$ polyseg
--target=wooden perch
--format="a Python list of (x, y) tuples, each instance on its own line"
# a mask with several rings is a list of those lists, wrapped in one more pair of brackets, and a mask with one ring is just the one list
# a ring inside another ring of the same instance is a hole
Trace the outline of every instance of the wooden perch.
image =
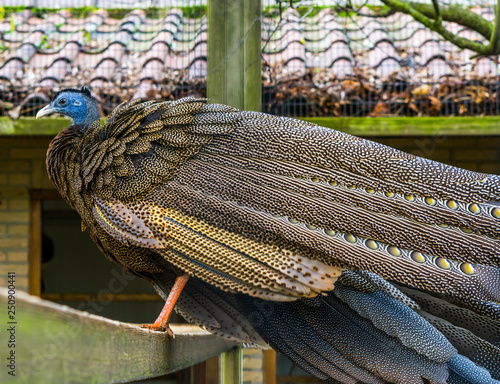
[[(15, 348), (10, 348), (15, 351), (16, 379), (12, 382), (41, 383), (120, 383), (159, 376), (185, 368), (215, 356), (234, 347), (234, 344), (212, 335), (196, 326), (171, 324), (176, 339), (169, 339), (165, 333), (151, 331), (77, 310), (72, 308), (40, 299), (22, 292), (16, 292), (16, 304), (15, 324), (7, 324), (15, 327)], [(7, 289), (0, 287), (0, 301), (3, 308), (7, 308)]]

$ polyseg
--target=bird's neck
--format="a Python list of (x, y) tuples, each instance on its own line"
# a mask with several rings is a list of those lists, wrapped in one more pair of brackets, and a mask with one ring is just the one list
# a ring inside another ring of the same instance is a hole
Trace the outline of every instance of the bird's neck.
[(91, 105), (88, 109), (86, 114), (82, 116), (78, 116), (74, 118), (73, 119), (73, 123), (74, 125), (83, 126), (85, 130), (90, 127), (91, 124), (95, 121), (100, 119), (100, 115), (98, 107), (96, 106)]
[[(60, 132), (52, 141), (47, 152), (47, 156), (46, 163), (48, 176), (58, 191), (60, 191), (62, 197), (68, 202), (71, 207), (79, 212), (82, 212), (80, 197), (82, 183), (80, 174), (73, 171), (78, 168), (74, 166), (79, 162), (77, 149), (84, 134), (75, 124)], [(69, 172), (67, 170), (74, 170)]]

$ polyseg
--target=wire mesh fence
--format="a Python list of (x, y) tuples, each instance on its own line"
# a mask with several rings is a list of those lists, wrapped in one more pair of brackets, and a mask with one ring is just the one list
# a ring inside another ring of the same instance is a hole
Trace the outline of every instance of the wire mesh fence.
[[(261, 22), (262, 30), (262, 51), (263, 111), (287, 116), (427, 116), (500, 115), (499, 71), (498, 57), (474, 57), (474, 52), (459, 48), (405, 14), (388, 12), (382, 3), (373, 1), (357, 4), (339, 0), (281, 2), (276, 0), (263, 1)], [(44, 0), (20, 1), (7, 0), (0, 9), (0, 115), (13, 117), (30, 116), (59, 89), (87, 84), (100, 99), (104, 115), (110, 112), (119, 102), (135, 97), (173, 99), (187, 96), (206, 96), (207, 42), (206, 0), (166, 0), (152, 1), (108, 0), (50, 1)], [(493, 23), (495, 19), (495, 9), (491, 1), (463, 2), (467, 10)], [(457, 35), (484, 44), (487, 39), (475, 31), (447, 21), (445, 28)]]
[(0, 111), (13, 117), (34, 115), (41, 104), (46, 103), (54, 93), (63, 88), (76, 87), (87, 84), (100, 99), (104, 114), (108, 113), (119, 103), (133, 97), (175, 99), (186, 96), (205, 96), (207, 30), (204, 6), (190, 2), (190, 6), (161, 8), (107, 8), (87, 7), (55, 9), (36, 8), (24, 9), (8, 8), (1, 25), (2, 37), (0, 44), (0, 92), (1, 104)]
[[(370, 2), (348, 8), (336, 2), (330, 2), (334, 7), (326, 7), (305, 5), (280, 10), (272, 7), (265, 10), (263, 19), (264, 97), (264, 109), (272, 113), (296, 116), (385, 116), (497, 115), (499, 111), (498, 87), (499, 83), (498, 57), (473, 57), (475, 52), (459, 48), (405, 14), (390, 12), (378, 2)], [(450, 22), (444, 25), (456, 35), (485, 44), (485, 38), (475, 31)], [(491, 21), (495, 20), (494, 9), (487, 3), (475, 4), (468, 2), (467, 11)]]

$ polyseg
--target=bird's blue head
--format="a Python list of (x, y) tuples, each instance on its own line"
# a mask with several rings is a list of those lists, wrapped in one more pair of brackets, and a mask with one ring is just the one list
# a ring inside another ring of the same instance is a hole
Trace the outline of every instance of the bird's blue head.
[(89, 127), (91, 123), (100, 118), (98, 103), (96, 99), (92, 96), (88, 87), (84, 86), (80, 89), (65, 89), (57, 93), (51, 103), (38, 111), (36, 118), (56, 113), (67, 116), (72, 120), (74, 125), (82, 126), (84, 130)]

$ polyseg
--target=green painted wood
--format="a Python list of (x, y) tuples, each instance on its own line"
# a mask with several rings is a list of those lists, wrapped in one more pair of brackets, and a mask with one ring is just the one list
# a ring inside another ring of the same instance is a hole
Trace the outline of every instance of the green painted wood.
[[(8, 135), (33, 136), (54, 136), (71, 124), (70, 120), (65, 118), (51, 118), (53, 117), (37, 119), (30, 117), (26, 117), (13, 120), (8, 117), (0, 117), (0, 136)], [(105, 119), (101, 119), (101, 123), (104, 123)]]
[[(407, 117), (371, 118), (345, 118), (323, 117), (319, 118), (305, 117), (300, 119), (323, 126), (360, 136), (418, 136), (451, 135), (476, 136), (500, 135), (500, 116), (488, 117), (421, 117), (417, 118)], [(69, 125), (68, 119), (60, 118), (47, 118), (35, 120), (34, 118), (21, 118), (17, 120), (13, 120), (7, 117), (0, 117), (0, 136), (5, 135), (31, 136), (32, 135), (53, 136)]]
[(368, 117), (364, 118), (302, 117), (301, 119), (322, 126), (334, 129), (358, 136), (431, 136), (440, 135), (447, 136), (456, 135), (471, 136), (494, 135), (500, 135), (500, 116), (489, 116), (487, 117), (389, 117), (372, 118)]
[(207, 96), (212, 100), (223, 103), (227, 100), (226, 87), (221, 85), (226, 84), (227, 63), (225, 59), (226, 53), (226, 35), (225, 37), (226, 26), (224, 20), (227, 18), (226, 13), (226, 1), (222, 0), (209, 0), (207, 4), (207, 26), (208, 30), (207, 53)]
[(33, 118), (22, 118), (15, 120), (13, 120), (8, 117), (0, 117), (0, 135), (46, 135), (51, 136), (56, 134), (69, 125), (69, 120), (61, 118), (40, 119), (36, 120)]
[(262, 89), (260, 52), (261, 48), (261, 27), (260, 22), (261, 0), (208, 0), (207, 7), (208, 29), (208, 51), (207, 96), (213, 101), (233, 106), (240, 109), (253, 110), (260, 110)]
[(238, 347), (226, 352), (221, 355), (219, 359), (220, 369), (220, 384), (242, 384), (242, 348)]
[(246, 0), (244, 4), (244, 30), (247, 35), (244, 41), (244, 53), (245, 57), (244, 68), (245, 75), (243, 85), (245, 94), (244, 99), (244, 110), (261, 111), (262, 95), (262, 71), (261, 48), (261, 25), (260, 21), (261, 13), (261, 0)]
[[(226, 6), (225, 18), (218, 22), (225, 23), (225, 44), (218, 47), (225, 47), (225, 58), (222, 60), (227, 60), (225, 79), (226, 83), (220, 85), (225, 85), (227, 98), (225, 103), (240, 109), (244, 109), (244, 100), (245, 96), (244, 81), (245, 74), (244, 70), (245, 64), (245, 59), (244, 20), (246, 16), (244, 13), (244, 8), (245, 0), (225, 0)], [(210, 36), (210, 28), (208, 32)]]
[[(151, 331), (128, 324), (93, 315), (35, 297), (19, 291), (16, 294), (16, 307), (15, 324), (7, 324), (7, 316), (5, 316), (4, 327), (15, 326), (15, 347), (9, 348), (15, 351), (16, 377), (8, 377), (5, 365), (0, 377), (0, 382), (25, 383), (35, 384), (58, 383), (120, 383), (160, 376), (198, 363), (235, 347), (234, 344), (212, 335), (196, 326), (180, 324), (170, 325), (176, 337), (172, 340), (164, 333)], [(7, 288), (0, 288), (0, 306), (7, 308)], [(6, 355), (7, 339), (2, 344)], [(6, 329), (2, 333), (8, 337)]]

